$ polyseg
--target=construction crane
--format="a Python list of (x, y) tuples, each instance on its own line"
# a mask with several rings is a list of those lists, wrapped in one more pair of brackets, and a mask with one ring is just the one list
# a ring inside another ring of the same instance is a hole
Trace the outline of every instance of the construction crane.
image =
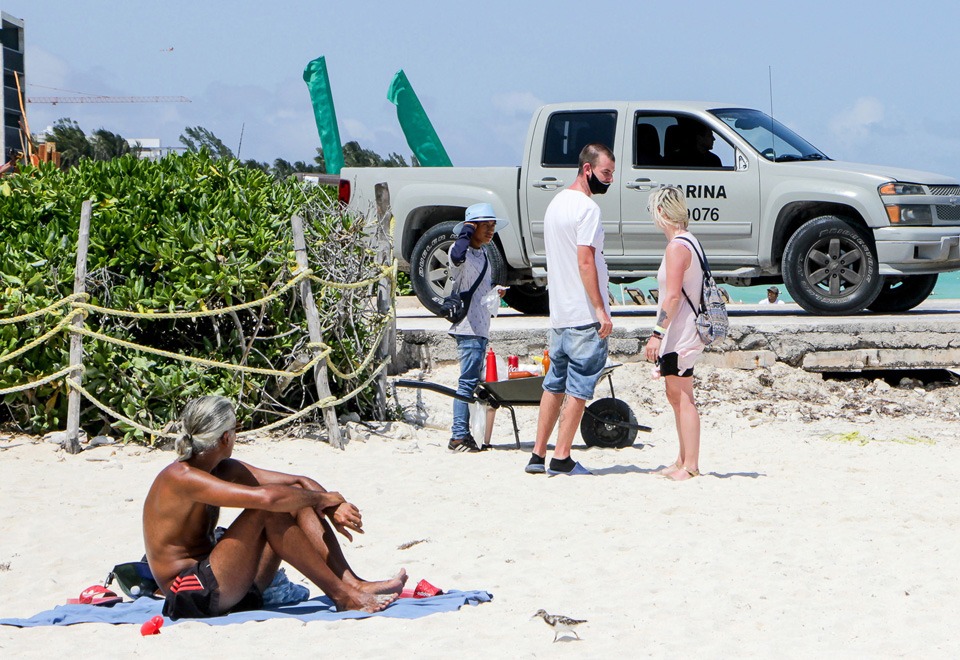
[(185, 103), (189, 103), (191, 100), (183, 96), (141, 96), (125, 97), (103, 96), (81, 96), (55, 97), (28, 97), (26, 100), (28, 104), (33, 103), (42, 103), (56, 105), (62, 103)]

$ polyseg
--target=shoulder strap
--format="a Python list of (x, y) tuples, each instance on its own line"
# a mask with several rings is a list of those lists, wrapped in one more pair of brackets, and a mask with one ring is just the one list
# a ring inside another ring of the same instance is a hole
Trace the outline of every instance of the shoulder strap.
[(679, 235), (675, 240), (681, 240), (689, 244), (693, 249), (699, 260), (704, 277), (710, 276), (711, 272), (708, 264), (706, 261), (706, 256), (699, 250), (694, 242), (687, 238)]
[[(675, 240), (681, 240), (689, 244), (693, 249), (693, 251), (697, 256), (700, 263), (704, 279), (711, 274), (709, 268), (705, 260), (705, 255), (702, 256), (695, 243), (689, 239), (678, 235)], [(683, 288), (681, 286), (681, 291), (695, 315), (700, 313), (699, 309), (695, 307)]]
[(472, 297), (486, 273), (488, 265), (488, 259), (485, 250), (484, 253), (484, 264), (480, 273), (476, 281), (471, 287), (468, 292), (468, 298), (472, 298)]

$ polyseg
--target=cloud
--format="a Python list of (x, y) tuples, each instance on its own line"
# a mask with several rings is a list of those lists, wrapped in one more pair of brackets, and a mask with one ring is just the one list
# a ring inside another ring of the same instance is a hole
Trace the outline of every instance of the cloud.
[(522, 92), (512, 92), (494, 95), (492, 99), (493, 106), (502, 113), (515, 116), (520, 115), (528, 119), (534, 110), (543, 105), (543, 101), (538, 98), (532, 93), (528, 91)]
[(873, 97), (863, 97), (856, 100), (853, 106), (837, 115), (829, 122), (830, 130), (841, 143), (851, 144), (864, 140), (870, 137), (874, 129), (883, 121), (885, 112), (883, 104), (877, 99)]

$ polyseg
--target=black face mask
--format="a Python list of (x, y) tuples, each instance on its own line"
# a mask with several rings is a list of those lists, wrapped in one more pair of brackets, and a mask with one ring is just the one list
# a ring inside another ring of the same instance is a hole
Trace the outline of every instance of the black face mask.
[(601, 182), (592, 171), (590, 176), (588, 179), (588, 183), (591, 194), (601, 195), (605, 194), (611, 184)]

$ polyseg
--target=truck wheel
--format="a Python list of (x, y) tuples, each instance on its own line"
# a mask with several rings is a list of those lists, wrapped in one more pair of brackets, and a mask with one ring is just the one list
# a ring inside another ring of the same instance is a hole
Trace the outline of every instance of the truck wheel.
[(795, 301), (812, 314), (821, 315), (840, 315), (857, 313), (870, 305), (878, 295), (883, 284), (871, 238), (867, 230), (852, 222), (835, 216), (821, 216), (801, 226), (787, 242), (782, 264), (782, 273), (786, 287)]
[(549, 296), (546, 288), (530, 283), (517, 285), (511, 285), (504, 295), (505, 302), (511, 307), (524, 314), (539, 315), (549, 314)]
[(871, 311), (881, 313), (895, 313), (907, 311), (915, 307), (926, 299), (933, 290), (938, 279), (938, 274), (919, 275), (898, 277), (889, 276), (884, 278), (880, 293), (877, 297), (868, 307)]
[[(435, 225), (427, 230), (416, 243), (411, 256), (411, 281), (414, 291), (421, 303), (433, 314), (437, 314), (445, 296), (449, 295), (452, 285), (449, 274), (448, 251), (457, 238), (452, 229), (459, 221), (447, 221)], [(491, 278), (494, 285), (503, 284), (506, 278), (506, 268), (504, 258), (495, 244), (491, 243), (485, 247)]]

